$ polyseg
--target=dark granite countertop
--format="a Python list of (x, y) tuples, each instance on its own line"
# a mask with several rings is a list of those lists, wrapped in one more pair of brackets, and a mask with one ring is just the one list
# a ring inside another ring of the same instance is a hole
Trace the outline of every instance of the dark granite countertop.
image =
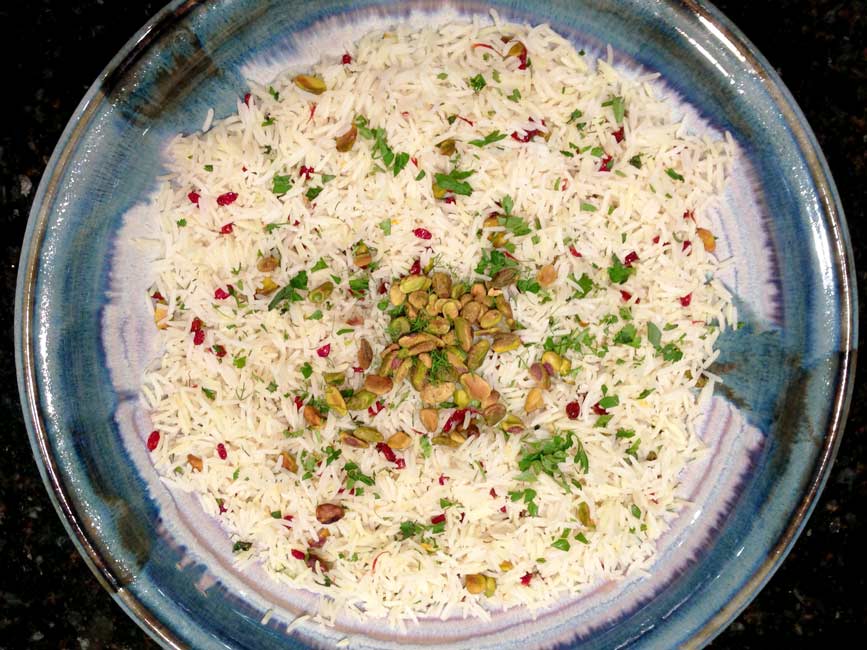
[[(142, 0), (32, 0), (1, 3), (0, 16), (4, 127), (0, 128), (0, 223), (3, 227), (0, 314), (5, 334), (0, 352), (0, 405), (3, 429), (0, 440), (0, 650), (16, 648), (122, 649), (156, 647), (101, 588), (69, 540), (47, 497), (32, 457), (19, 406), (12, 345), (13, 307), (19, 251), (33, 194), (56, 141), (84, 92), (123, 43), (162, 5)], [(867, 498), (867, 364), (861, 364), (843, 444), (827, 486), (808, 525), (787, 560), (758, 597), (712, 645), (714, 649), (813, 648), (817, 641), (833, 641), (862, 633), (867, 622), (867, 510), (864, 505)], [(854, 247), (859, 283), (865, 287), (867, 154), (867, 2), (838, 0), (723, 0), (716, 3), (748, 35), (780, 73), (810, 121), (825, 152), (843, 198)]]

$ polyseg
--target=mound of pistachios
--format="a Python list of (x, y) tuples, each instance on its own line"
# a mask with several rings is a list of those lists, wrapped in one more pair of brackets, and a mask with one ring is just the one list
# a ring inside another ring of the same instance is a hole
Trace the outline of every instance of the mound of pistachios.
[[(488, 281), (469, 284), (455, 280), (447, 273), (438, 271), (427, 274), (411, 274), (395, 280), (389, 289), (390, 321), (386, 330), (392, 341), (380, 352), (378, 369), (364, 376), (363, 388), (344, 400), (338, 388), (329, 386), (326, 395), (327, 404), (339, 414), (366, 409), (407, 379), (418, 393), (421, 403), (419, 417), (426, 431), (438, 434), (431, 438), (432, 444), (459, 447), (469, 436), (480, 434), (476, 416), (489, 426), (500, 425), (503, 430), (514, 434), (523, 430), (523, 422), (515, 415), (508, 415), (498, 392), (477, 372), (490, 352), (503, 354), (516, 350), (523, 344), (521, 338), (513, 331), (519, 327), (502, 289), (517, 280), (513, 269), (505, 269)], [(372, 427), (359, 427), (351, 431), (341, 432), (341, 441), (350, 446), (360, 448), (384, 441), (382, 435)], [(359, 343), (358, 366), (366, 372), (373, 362), (373, 352), (369, 343), (364, 339)], [(441, 428), (439, 411), (442, 407), (456, 409)], [(465, 423), (467, 413), (472, 415)]]

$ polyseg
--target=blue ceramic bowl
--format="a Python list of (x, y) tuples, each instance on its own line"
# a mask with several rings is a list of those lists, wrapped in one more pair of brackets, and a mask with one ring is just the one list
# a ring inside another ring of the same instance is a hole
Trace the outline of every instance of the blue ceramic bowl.
[[(696, 0), (552, 0), (542, 2), (410, 1), (176, 0), (133, 37), (90, 89), (63, 134), (36, 195), (23, 248), (16, 306), (16, 349), (21, 396), (33, 448), (43, 479), (72, 538), (102, 583), (136, 622), (167, 648), (330, 648), (343, 638), (353, 648), (441, 646), (451, 648), (694, 648), (704, 645), (741, 611), (777, 568), (801, 530), (826, 479), (839, 442), (852, 385), (857, 313), (852, 253), (836, 190), (813, 134), (774, 71), (737, 30), (711, 6)], [(341, 619), (329, 630), (301, 621), (287, 636), (287, 625), (312, 606), (312, 596), (277, 586), (256, 570), (233, 570), (225, 537), (189, 498), (169, 493), (156, 476), (142, 444), (150, 428), (137, 392), (143, 369), (156, 352), (149, 308), (135, 300), (147, 277), (147, 256), (128, 245), (137, 228), (136, 208), (155, 187), (163, 147), (172, 134), (198, 129), (209, 106), (222, 118), (232, 112), (249, 76), (265, 80), (281, 67), (339, 53), (356, 36), (370, 28), (404, 20), (422, 24), (460, 16), (486, 16), (492, 5), (508, 20), (548, 23), (593, 55), (610, 43), (621, 66), (661, 71), (668, 91), (698, 120), (731, 133), (743, 154), (714, 222), (721, 257), (734, 260), (722, 276), (736, 296), (743, 328), (722, 335), (717, 370), (725, 380), (699, 428), (712, 453), (684, 477), (692, 503), (660, 543), (660, 554), (648, 578), (634, 578), (562, 601), (533, 617), (521, 609), (495, 614), (489, 623), (424, 621), (403, 633)]]

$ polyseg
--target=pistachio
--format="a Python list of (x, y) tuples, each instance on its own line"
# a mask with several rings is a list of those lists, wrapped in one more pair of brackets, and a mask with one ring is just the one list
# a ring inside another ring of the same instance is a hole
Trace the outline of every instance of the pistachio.
[(536, 382), (538, 387), (547, 390), (550, 388), (550, 376), (544, 365), (540, 363), (532, 363), (529, 369), (529, 374)]
[(201, 458), (192, 454), (187, 454), (187, 460), (194, 472), (195, 471), (201, 472), (203, 468), (203, 462)]
[(657, 454), (655, 451), (651, 451), (647, 454), (646, 459), (648, 461), (653, 461), (657, 460)]
[(463, 389), (458, 389), (453, 396), (453, 400), (458, 408), (466, 408), (469, 404), (471, 400), (469, 394)]
[(406, 294), (409, 294), (415, 291), (423, 290), (429, 281), (427, 277), (419, 275), (409, 275), (402, 279), (399, 286), (402, 292)]
[(452, 320), (458, 317), (460, 310), (460, 302), (454, 299), (448, 299), (442, 306), (441, 311), (444, 316)]
[(471, 347), (467, 354), (466, 364), (468, 369), (473, 371), (479, 368), (483, 363), (492, 344), (486, 339), (481, 339), (471, 346)]
[(495, 306), (501, 313), (510, 327), (513, 325), (513, 317), (514, 319), (512, 308), (502, 293), (495, 297)]
[(555, 352), (550, 350), (544, 352), (541, 358), (541, 362), (545, 368), (551, 374), (562, 374), (561, 370), (564, 360), (565, 359)]
[(431, 354), (427, 352), (425, 352), (418, 355), (418, 358), (425, 367), (426, 369), (430, 370), (433, 364)]
[(472, 299), (478, 302), (484, 302), (487, 296), (487, 291), (483, 283), (475, 283), (471, 288), (470, 292)]
[(419, 413), (420, 419), (426, 431), (433, 432), (437, 430), (439, 421), (439, 417), (438, 410), (433, 408), (422, 408)]
[(496, 390), (492, 390), (490, 394), (485, 398), (483, 400), (479, 400), (479, 407), (483, 410), (499, 401), (501, 397), (500, 393)]
[(499, 353), (504, 353), (518, 349), (522, 343), (521, 339), (517, 335), (510, 333), (502, 333), (494, 335), (492, 346), (493, 351)]
[(316, 519), (323, 524), (330, 524), (342, 519), (345, 513), (342, 506), (335, 504), (325, 503), (317, 506), (316, 509)]
[(461, 311), (461, 317), (468, 321), (470, 323), (476, 323), (479, 319), (482, 313), (483, 307), (479, 302), (472, 301), (464, 305)]
[(402, 382), (408, 375), (413, 363), (411, 358), (407, 358), (402, 360), (397, 368), (394, 373), (394, 384), (396, 385)]
[(431, 440), (432, 444), (442, 446), (459, 447), (461, 443), (453, 440), (450, 436), (446, 435), (441, 435), (437, 436), (433, 436)]
[(420, 391), (424, 388), (427, 382), (427, 369), (421, 361), (416, 358), (415, 362), (414, 362), (410, 376), (410, 382), (415, 390)]
[(333, 282), (327, 281), (312, 290), (308, 293), (308, 300), (314, 303), (321, 303), (327, 300), (332, 294), (334, 287)]
[(490, 394), (492, 390), (490, 384), (477, 374), (471, 373), (465, 373), (460, 378), (461, 383), (467, 391), (472, 399), (481, 400), (487, 398)]
[(350, 151), (353, 147), (356, 141), (358, 132), (357, 127), (353, 124), (346, 132), (335, 138), (335, 143), (337, 151), (343, 153)]
[(373, 443), (382, 442), (384, 439), (381, 433), (376, 428), (364, 426), (358, 426), (352, 433), (353, 436), (366, 442)]
[(506, 408), (500, 403), (496, 403), (489, 406), (483, 410), (483, 417), (487, 425), (494, 426), (504, 418), (506, 414)]
[(442, 199), (446, 194), (446, 190), (440, 186), (432, 179), (431, 186), (433, 195), (435, 199)]
[(441, 337), (443, 344), (450, 347), (458, 344), (457, 337), (455, 331), (452, 329)]
[(395, 450), (404, 450), (408, 448), (412, 445), (412, 438), (404, 432), (398, 432), (389, 437), (386, 444), (391, 448)]
[(464, 282), (459, 282), (452, 285), (450, 293), (450, 297), (453, 299), (459, 299), (467, 290), (467, 286)]
[(359, 243), (355, 248), (353, 255), (353, 263), (358, 267), (363, 269), (368, 267), (373, 261), (372, 253), (367, 245), (363, 243)]
[(486, 581), (485, 576), (478, 574), (470, 574), (465, 577), (465, 586), (467, 591), (471, 594), (477, 595), (485, 591), (486, 585)]
[(154, 321), (158, 329), (166, 329), (168, 325), (164, 320), (168, 314), (168, 310), (166, 306), (162, 304), (157, 304), (154, 309)]
[(324, 419), (317, 409), (308, 403), (303, 409), (303, 415), (304, 419), (311, 428), (320, 428), (324, 423)]
[(460, 446), (462, 444), (467, 441), (467, 436), (462, 433), (458, 431), (452, 431), (447, 435), (450, 439), (456, 446)]
[(523, 43), (517, 40), (509, 49), (506, 54), (504, 58), (515, 57), (521, 58), (526, 56), (527, 50)]
[(518, 274), (517, 268), (507, 268), (499, 271), (491, 278), (491, 287), (496, 288), (502, 288), (511, 285), (516, 281)]
[(465, 364), (466, 353), (465, 353), (457, 348), (452, 347), (445, 350), (445, 355), (451, 366), (459, 375), (465, 373), (469, 370)]
[(370, 391), (360, 390), (347, 399), (346, 404), (348, 411), (357, 411), (366, 409), (373, 404), (376, 399), (376, 395)]
[(577, 511), (577, 515), (580, 522), (585, 526), (589, 528), (595, 528), (595, 523), (591, 517), (589, 504), (585, 501), (582, 501), (578, 506)]
[(450, 381), (437, 384), (427, 384), (420, 391), (422, 402), (427, 405), (435, 405), (445, 401), (453, 395), (454, 387)]
[(544, 407), (542, 390), (539, 387), (535, 387), (530, 389), (525, 400), (524, 408), (526, 413), (531, 413)]
[(563, 358), (560, 365), (559, 370), (559, 374), (562, 376), (566, 376), (571, 372), (572, 366), (572, 362), (567, 358)]
[(432, 303), (429, 302), (428, 312), (433, 316), (442, 314), (442, 310), (445, 305), (451, 299), (447, 298), (436, 297), (435, 294), (431, 294)]
[(499, 566), (500, 570), (505, 572), (508, 571), (512, 570), (514, 567), (513, 563), (509, 561), (504, 561), (499, 564)]
[(391, 304), (395, 306), (399, 306), (403, 304), (406, 299), (406, 295), (401, 289), (399, 284), (392, 284), (389, 290), (389, 297)]
[(284, 451), (280, 453), (281, 460), (281, 464), (282, 468), (287, 470), (292, 473), (297, 472), (298, 466), (295, 457), (288, 452)]
[(373, 358), (373, 353), (371, 345), (366, 339), (362, 338), (358, 343), (357, 360), (358, 366), (363, 370), (367, 370), (371, 365)]
[(459, 302), (460, 300), (461, 307), (463, 307), (467, 304), (473, 301), (472, 295), (469, 293), (465, 293), (459, 297)]
[(485, 584), (484, 595), (489, 598), (495, 594), (497, 585), (496, 579), (490, 576), (485, 576)]
[(398, 341), (399, 345), (404, 348), (410, 348), (424, 342), (432, 342), (436, 344), (440, 341), (437, 337), (427, 333), (421, 332), (410, 334), (400, 337)]
[(258, 296), (264, 296), (269, 295), (275, 291), (279, 286), (279, 285), (274, 282), (271, 276), (266, 276), (262, 278), (261, 285), (256, 288), (255, 295)]
[(327, 385), (325, 392), (325, 400), (331, 410), (332, 410), (339, 415), (342, 416), (347, 414), (347, 408), (343, 397), (338, 387), (333, 385)]
[(407, 333), (411, 331), (411, 325), (409, 319), (401, 316), (392, 320), (388, 327), (388, 331), (393, 339), (397, 339)]
[(390, 376), (396, 368), (394, 363), (397, 358), (398, 352), (397, 350), (392, 350), (383, 353), (381, 363), (377, 374), (384, 376)]
[(508, 243), (508, 237), (504, 231), (497, 231), (499, 232), (494, 232), (488, 235), (487, 239), (490, 241), (495, 248), (505, 248)]
[(299, 88), (316, 95), (322, 94), (327, 88), (324, 80), (316, 76), (300, 74), (294, 77), (293, 81)]
[(437, 296), (441, 298), (449, 298), (452, 285), (451, 278), (448, 274), (441, 272), (437, 272), (432, 275), (432, 287)]
[(522, 432), (525, 428), (521, 419), (513, 415), (507, 415), (500, 423), (500, 428), (507, 433), (514, 434)]
[(500, 225), (499, 214), (494, 213), (485, 218), (483, 223), (483, 227), (488, 228), (499, 227)]
[(446, 156), (451, 156), (456, 152), (455, 140), (451, 138), (442, 141), (436, 144), (436, 146), (440, 154)]
[(696, 232), (702, 242), (704, 247), (707, 252), (714, 252), (716, 247), (716, 239), (712, 233), (712, 232), (704, 228), (697, 228)]
[(557, 278), (557, 272), (555, 268), (552, 264), (543, 265), (538, 272), (536, 278), (540, 285), (545, 288), (551, 285)]
[(437, 341), (433, 340), (427, 340), (429, 341), (424, 341), (408, 349), (407, 352), (408, 356), (416, 356), (422, 353), (429, 352), (433, 351), (439, 347)]
[(363, 387), (364, 389), (373, 393), (378, 396), (384, 395), (392, 390), (393, 386), (392, 379), (382, 376), (374, 374), (369, 374), (365, 376)]
[(413, 306), (409, 304), (404, 304), (404, 313), (406, 317), (411, 321), (415, 321), (419, 315), (417, 309)]
[(422, 290), (418, 290), (413, 292), (408, 295), (407, 299), (412, 306), (419, 310), (423, 309), (427, 306), (428, 302), (428, 293)]
[(457, 339), (460, 346), (464, 351), (469, 351), (472, 345), (473, 337), (470, 324), (466, 319), (460, 317), (454, 320), (454, 327)]
[(369, 447), (368, 443), (354, 436), (351, 432), (347, 431), (341, 431), (339, 435), (341, 442), (351, 447), (356, 448), (365, 449)]
[(479, 320), (479, 326), (485, 329), (492, 328), (498, 324), (499, 324), (502, 319), (502, 314), (496, 309), (490, 309), (482, 314)]
[(451, 328), (449, 321), (443, 317), (435, 317), (430, 320), (426, 329), (427, 332), (439, 336), (447, 333)]
[(324, 379), (326, 384), (329, 385), (338, 386), (342, 385), (345, 379), (345, 373), (341, 371), (336, 372), (324, 373)]
[(457, 381), (460, 375), (456, 368), (450, 365), (439, 365), (436, 369), (432, 377), (435, 381), (440, 382), (446, 381), (447, 382), (452, 382)]
[(257, 265), (257, 269), (262, 272), (270, 272), (276, 269), (279, 265), (279, 259), (271, 255), (267, 255), (269, 256), (264, 256), (258, 260)]

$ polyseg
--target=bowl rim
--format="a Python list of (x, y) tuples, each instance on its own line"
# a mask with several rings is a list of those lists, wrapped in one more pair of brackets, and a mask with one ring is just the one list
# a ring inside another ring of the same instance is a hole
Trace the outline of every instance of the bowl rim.
[[(106, 98), (105, 81), (128, 70), (161, 34), (172, 30), (179, 21), (203, 5), (207, 0), (171, 0), (133, 35), (103, 69), (72, 114), (46, 166), (32, 204), (20, 254), (15, 303), (14, 348), (19, 395), (32, 452), (49, 497), (70, 538), (97, 579), (132, 620), (163, 647), (181, 650), (190, 647), (151, 612), (120, 580), (81, 524), (50, 448), (50, 444), (40, 408), (33, 340), (33, 323), (40, 250), (50, 216), (50, 208), (57, 193), (59, 172), (69, 163), (77, 143), (87, 131), (102, 99)], [(677, 5), (705, 25), (708, 36), (736, 49), (739, 57), (759, 76), (762, 87), (768, 92), (804, 156), (827, 219), (835, 265), (839, 270), (840, 338), (837, 379), (821, 450), (801, 499), (763, 563), (724, 606), (692, 634), (682, 648), (701, 648), (711, 641), (746, 608), (782, 564), (808, 520), (823, 489), (840, 446), (853, 391), (858, 341), (858, 299), (852, 246), (839, 194), (820, 146), (800, 107), (775, 70), (749, 39), (719, 9), (704, 0), (665, 0), (666, 4)]]

